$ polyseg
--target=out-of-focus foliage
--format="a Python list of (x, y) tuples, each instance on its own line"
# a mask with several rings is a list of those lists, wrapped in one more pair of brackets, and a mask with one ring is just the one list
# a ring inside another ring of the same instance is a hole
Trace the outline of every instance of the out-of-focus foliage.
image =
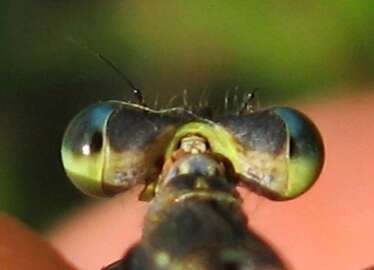
[(102, 99), (129, 98), (126, 85), (114, 72), (95, 57), (93, 52), (99, 52), (111, 59), (144, 91), (150, 101), (158, 95), (163, 102), (187, 88), (192, 97), (198, 98), (201, 92), (207, 92), (213, 105), (222, 101), (225, 91), (259, 89), (262, 102), (273, 103), (282, 99), (301, 97), (313, 99), (327, 95), (340, 94), (327, 89), (340, 89), (336, 86), (371, 83), (374, 64), (374, 2), (366, 0), (314, 1), (181, 1), (177, 0), (161, 1), (112, 0), (104, 1), (50, 1), (0, 0), (0, 166), (0, 209), (17, 215), (34, 226), (40, 227), (82, 197), (66, 179), (61, 166), (59, 153), (60, 141), (65, 127), (74, 114), (88, 104)]

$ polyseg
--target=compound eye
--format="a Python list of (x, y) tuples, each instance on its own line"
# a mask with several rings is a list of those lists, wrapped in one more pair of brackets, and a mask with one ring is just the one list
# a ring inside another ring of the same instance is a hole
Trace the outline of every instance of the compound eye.
[(285, 107), (280, 107), (272, 109), (272, 111), (281, 118), (285, 125), (287, 132), (288, 150), (287, 148), (288, 158), (288, 173), (287, 188), (284, 192), (280, 194), (281, 199), (289, 199), (297, 196), (309, 189), (319, 176), (324, 162), (324, 149), (322, 139), (316, 126), (303, 114), (293, 109)]
[(129, 189), (138, 184), (147, 184), (156, 180), (161, 170), (166, 149), (175, 132), (176, 127), (184, 118), (169, 116), (163, 112), (151, 111), (148, 108), (129, 103), (117, 101), (109, 101), (91, 106), (77, 115), (70, 123), (65, 133), (61, 149), (63, 165), (68, 176), (79, 189), (85, 193), (96, 196), (111, 196)]
[[(228, 134), (225, 140), (225, 144), (220, 147), (211, 143), (212, 149), (228, 158), (232, 163), (236, 172), (240, 178), (242, 183), (257, 191), (271, 199), (280, 200), (288, 200), (296, 197), (310, 188), (317, 179), (321, 171), (324, 160), (324, 150), (321, 137), (315, 125), (303, 114), (293, 109), (285, 107), (276, 107), (270, 109), (237, 116), (229, 116), (221, 119), (219, 123)], [(226, 132), (219, 132), (222, 139)]]
[(87, 194), (97, 196), (106, 196), (102, 186), (102, 177), (104, 170), (106, 141), (106, 129), (108, 120), (112, 114), (122, 104), (115, 102), (103, 102), (89, 107), (78, 114), (70, 123), (64, 135), (61, 152), (63, 165), (67, 174), (76, 187)]

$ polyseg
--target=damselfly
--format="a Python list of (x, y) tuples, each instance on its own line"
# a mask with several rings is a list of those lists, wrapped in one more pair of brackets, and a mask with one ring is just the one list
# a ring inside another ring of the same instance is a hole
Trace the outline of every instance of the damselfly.
[(247, 228), (247, 218), (241, 210), (241, 200), (236, 189), (236, 185), (242, 185), (271, 199), (286, 200), (294, 198), (306, 191), (317, 180), (323, 164), (324, 152), (321, 137), (315, 125), (303, 114), (291, 108), (281, 107), (252, 111), (246, 101), (238, 112), (221, 116), (194, 111), (181, 107), (157, 110), (145, 106), (140, 92), (139, 103), (109, 101), (90, 106), (75, 117), (67, 129), (62, 146), (62, 157), (66, 172), (75, 185), (84, 192), (96, 196), (111, 196), (141, 184), (145, 187), (139, 198), (150, 202), (149, 209), (144, 221), (143, 236), (139, 243), (132, 247), (123, 259), (105, 268), (107, 270), (222, 270), (285, 269), (284, 265), (272, 250)]

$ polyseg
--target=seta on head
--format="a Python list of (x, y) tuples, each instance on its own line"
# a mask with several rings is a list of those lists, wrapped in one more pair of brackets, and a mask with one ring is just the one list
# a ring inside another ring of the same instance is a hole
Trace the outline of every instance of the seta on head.
[(155, 110), (145, 106), (140, 92), (139, 104), (119, 101), (108, 101), (92, 105), (81, 112), (71, 121), (65, 133), (61, 151), (65, 171), (74, 184), (85, 193), (96, 196), (111, 196), (140, 184), (153, 185), (157, 183), (164, 164), (181, 145), (181, 141), (193, 136), (201, 138), (206, 141), (210, 152), (224, 156), (231, 163), (239, 183), (251, 188), (260, 189), (263, 194), (271, 199), (284, 200), (295, 198), (310, 188), (319, 176), (324, 162), (324, 150), (321, 137), (315, 125), (302, 113), (287, 107), (277, 107), (261, 110), (243, 109), (237, 113), (215, 116), (210, 119), (202, 117), (182, 107), (159, 110)]

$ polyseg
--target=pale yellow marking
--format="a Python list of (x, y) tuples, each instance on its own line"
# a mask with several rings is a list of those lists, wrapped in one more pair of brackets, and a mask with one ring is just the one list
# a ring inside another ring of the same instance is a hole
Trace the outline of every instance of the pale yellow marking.
[(198, 177), (195, 181), (194, 186), (195, 189), (200, 190), (205, 190), (209, 189), (209, 185), (206, 180), (206, 179), (202, 177)]
[(205, 139), (199, 136), (191, 135), (192, 136), (187, 136), (181, 139), (181, 149), (188, 153), (196, 154), (200, 153), (203, 153), (207, 151), (207, 143)]

